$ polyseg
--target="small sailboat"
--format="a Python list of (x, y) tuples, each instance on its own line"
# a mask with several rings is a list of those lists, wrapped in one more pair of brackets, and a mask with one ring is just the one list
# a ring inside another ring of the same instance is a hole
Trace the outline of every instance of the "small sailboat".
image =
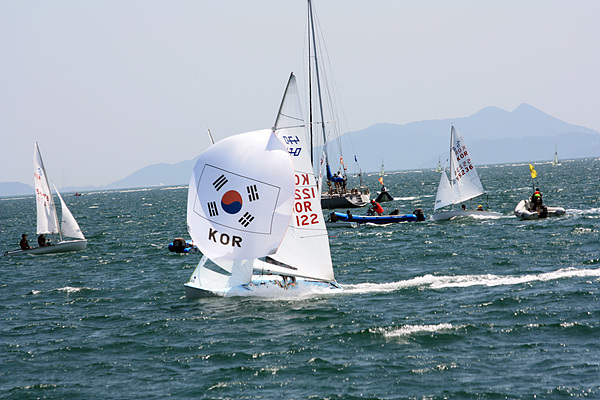
[(438, 162), (437, 166), (435, 170), (435, 172), (442, 172), (441, 162), (440, 158), (438, 158)]
[[(87, 242), (78, 224), (55, 186), (54, 187), (61, 204), (61, 221), (59, 222), (55, 204), (47, 176), (37, 142), (34, 147), (34, 182), (36, 197), (37, 225), (37, 234), (57, 234), (59, 238), (58, 242), (43, 246), (26, 249), (15, 250), (4, 253), (4, 255), (37, 254), (44, 254), (84, 250), (87, 246)], [(67, 237), (74, 238), (74, 240), (63, 240), (63, 237)]]
[(552, 163), (553, 166), (557, 166), (562, 165), (559, 161), (557, 153), (557, 146), (555, 146), (555, 150), (554, 157)]
[(329, 292), (342, 290), (335, 280), (332, 265), (327, 231), (320, 203), (320, 192), (311, 159), (311, 148), (302, 115), (295, 76), (291, 74), (273, 129), (232, 136), (216, 143), (200, 156), (191, 177), (188, 195), (188, 229), (195, 243), (204, 255), (188, 282), (184, 286), (187, 299), (215, 296), (242, 296), (282, 290), (321, 290)]
[[(454, 209), (455, 205), (485, 194), (479, 177), (463, 139), (453, 125), (451, 131), (450, 158), (450, 179), (449, 181), (444, 168), (441, 174), (440, 181), (435, 202), (432, 218), (435, 221), (445, 220), (461, 216), (492, 217), (498, 217), (503, 215), (499, 213), (486, 210), (481, 205), (474, 209), (467, 209), (464, 205), (459, 209)], [(450, 210), (435, 212), (436, 210), (448, 206), (453, 206)]]
[(378, 195), (376, 199), (376, 202), (380, 203), (382, 202), (386, 202), (393, 201), (393, 197), (391, 195), (387, 190), (383, 182), (383, 179), (385, 175), (384, 163), (382, 159), (382, 163), (380, 172), (380, 176), (378, 180), (381, 185), (381, 190)]

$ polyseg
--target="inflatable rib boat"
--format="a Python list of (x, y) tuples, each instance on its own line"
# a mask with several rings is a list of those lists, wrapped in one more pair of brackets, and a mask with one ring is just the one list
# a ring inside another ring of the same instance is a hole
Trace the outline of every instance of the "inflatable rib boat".
[(358, 224), (365, 224), (369, 223), (376, 224), (384, 224), (404, 222), (423, 221), (426, 219), (422, 209), (417, 209), (411, 214), (399, 214), (396, 209), (391, 215), (354, 215), (349, 212), (345, 213), (337, 212), (332, 212), (330, 216), (330, 221), (334, 223), (338, 221), (349, 222), (355, 222)]
[(543, 219), (543, 218), (559, 216), (564, 215), (567, 211), (561, 207), (551, 207), (542, 205), (540, 210), (535, 210), (532, 208), (530, 200), (524, 199), (519, 202), (514, 211), (515, 215), (519, 218), (526, 220)]

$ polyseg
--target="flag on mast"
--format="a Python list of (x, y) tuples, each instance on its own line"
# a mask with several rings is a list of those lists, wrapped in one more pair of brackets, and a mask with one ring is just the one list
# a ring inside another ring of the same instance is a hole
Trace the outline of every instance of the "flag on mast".
[(532, 180), (533, 179), (537, 177), (537, 172), (535, 170), (533, 165), (531, 164), (529, 164), (530, 171), (531, 175)]

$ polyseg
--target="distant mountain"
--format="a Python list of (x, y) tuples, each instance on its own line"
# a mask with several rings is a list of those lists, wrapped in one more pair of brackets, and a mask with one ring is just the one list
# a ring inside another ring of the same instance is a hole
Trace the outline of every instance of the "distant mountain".
[(416, 122), (403, 125), (377, 124), (361, 131), (350, 133), (354, 149), (361, 149), (356, 153), (362, 169), (368, 172), (376, 172), (384, 159), (386, 170), (401, 170), (419, 168), (435, 168), (440, 158), (443, 166), (449, 152), (450, 128), (452, 124), (464, 137), (466, 143), (471, 151), (472, 160), (477, 164), (489, 164), (513, 162), (552, 160), (556, 145), (560, 159), (574, 158), (595, 157), (600, 155), (600, 133), (588, 128), (570, 124), (555, 118), (527, 104), (523, 104), (511, 112), (495, 107), (486, 107), (470, 117)]
[(29, 185), (23, 183), (17, 182), (0, 182), (0, 196), (13, 196), (32, 195), (35, 193), (33, 187)]
[(181, 185), (188, 185), (192, 170), (197, 160), (197, 156), (195, 159), (180, 162), (176, 164), (169, 164), (163, 163), (150, 165), (120, 180), (105, 186), (106, 189), (115, 189), (137, 187), (166, 186)]
[[(363, 130), (346, 134), (351, 140), (362, 169), (367, 172), (378, 172), (383, 159), (387, 171), (412, 169), (435, 168), (439, 158), (443, 165), (449, 154), (450, 128), (452, 123), (464, 137), (476, 165), (514, 162), (551, 160), (557, 146), (559, 159), (568, 159), (600, 156), (600, 133), (591, 129), (567, 123), (551, 116), (538, 109), (527, 104), (523, 104), (511, 112), (495, 107), (487, 107), (468, 117), (440, 120), (429, 120), (400, 125), (380, 123)], [(174, 164), (152, 164), (118, 181), (102, 187), (74, 187), (64, 188), (60, 191), (78, 191), (159, 186), (187, 185), (197, 158)], [(25, 195), (34, 193), (31, 186), (16, 182), (0, 184), (0, 196)]]

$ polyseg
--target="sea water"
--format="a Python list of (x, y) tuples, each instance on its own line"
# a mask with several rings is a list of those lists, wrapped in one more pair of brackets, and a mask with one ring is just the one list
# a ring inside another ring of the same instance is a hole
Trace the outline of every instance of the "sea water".
[[(491, 219), (464, 218), (441, 222), (419, 222), (329, 230), (335, 277), (345, 290), (340, 294), (304, 294), (299, 298), (279, 293), (259, 298), (222, 298), (186, 300), (183, 287), (201, 256), (169, 253), (167, 246), (175, 236), (186, 237), (186, 187), (87, 192), (82, 196), (64, 196), (90, 243), (85, 251), (39, 256), (2, 257), (0, 291), (0, 399), (535, 399), (600, 398), (600, 159), (564, 161), (562, 165), (536, 164), (539, 185), (546, 205), (566, 207), (566, 216), (536, 221), (518, 221), (512, 213), (517, 202), (533, 193), (528, 164), (479, 167), (478, 171), (489, 197), (475, 202), (505, 216)], [(420, 207), (430, 217), (440, 175), (432, 170), (392, 172), (383, 179), (396, 201), (382, 204), (387, 211), (397, 208), (404, 214)], [(3, 251), (15, 248), (24, 232), (35, 242), (35, 200), (31, 197), (0, 199), (0, 244)], [(380, 186), (375, 175), (364, 178), (374, 192)]]

